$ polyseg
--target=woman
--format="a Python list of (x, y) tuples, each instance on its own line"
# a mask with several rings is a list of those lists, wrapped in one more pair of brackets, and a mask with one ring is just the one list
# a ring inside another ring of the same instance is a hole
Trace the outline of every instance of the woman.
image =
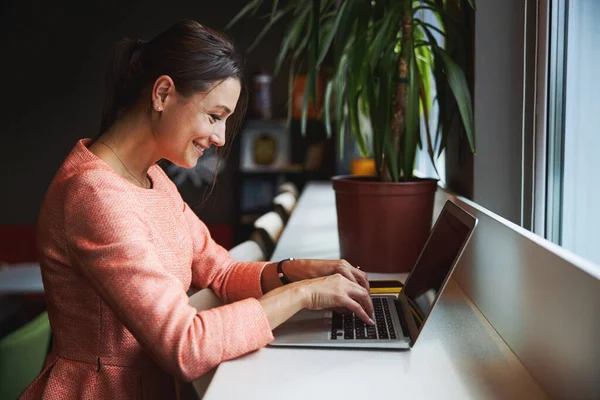
[[(242, 60), (227, 38), (191, 20), (177, 24), (147, 43), (125, 39), (117, 48), (109, 73), (108, 88), (99, 139), (79, 141), (57, 173), (45, 197), (38, 222), (38, 241), (50, 320), (54, 334), (53, 347), (38, 378), (25, 391), (21, 398), (67, 399), (72, 398), (176, 398), (178, 382), (194, 380), (222, 362), (255, 350), (272, 340), (272, 330), (301, 309), (347, 308), (371, 324), (372, 307), (365, 273), (343, 261), (291, 260), (281, 263), (284, 276), (279, 277), (276, 263), (236, 262), (212, 240), (205, 225), (194, 214), (156, 162), (164, 158), (180, 166), (192, 169), (208, 147), (226, 145), (226, 124), (233, 131), (243, 116), (247, 102), (242, 79)], [(198, 313), (189, 303), (186, 293), (192, 283), (197, 288), (211, 288), (227, 305)]]

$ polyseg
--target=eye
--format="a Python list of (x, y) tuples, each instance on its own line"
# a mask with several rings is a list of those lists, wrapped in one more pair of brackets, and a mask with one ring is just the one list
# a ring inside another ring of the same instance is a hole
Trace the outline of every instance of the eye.
[(218, 115), (214, 114), (209, 114), (209, 115), (212, 119), (216, 121), (220, 121), (221, 119)]

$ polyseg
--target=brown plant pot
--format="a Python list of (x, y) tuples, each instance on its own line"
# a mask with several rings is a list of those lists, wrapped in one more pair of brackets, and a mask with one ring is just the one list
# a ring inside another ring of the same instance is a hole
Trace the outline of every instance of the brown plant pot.
[(410, 272), (427, 238), (431, 228), (435, 193), (437, 186), (437, 179), (421, 179), (409, 182), (383, 182), (374, 177), (337, 176), (332, 178), (335, 193), (341, 257), (356, 266), (367, 272)]

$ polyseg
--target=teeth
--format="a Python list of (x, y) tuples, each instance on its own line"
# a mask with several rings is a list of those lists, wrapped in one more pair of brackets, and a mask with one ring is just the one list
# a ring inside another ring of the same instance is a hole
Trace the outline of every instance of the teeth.
[(196, 142), (193, 142), (193, 144), (199, 151), (203, 152), (204, 150), (203, 148), (199, 146)]

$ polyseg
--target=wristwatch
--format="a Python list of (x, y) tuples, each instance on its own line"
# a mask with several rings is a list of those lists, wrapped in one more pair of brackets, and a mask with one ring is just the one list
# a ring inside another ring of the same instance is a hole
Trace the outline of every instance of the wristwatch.
[(286, 275), (284, 273), (282, 267), (284, 262), (289, 261), (296, 260), (293, 258), (288, 258), (280, 261), (277, 266), (277, 275), (283, 284), (284, 285), (286, 285), (292, 282), (292, 281), (288, 279)]

